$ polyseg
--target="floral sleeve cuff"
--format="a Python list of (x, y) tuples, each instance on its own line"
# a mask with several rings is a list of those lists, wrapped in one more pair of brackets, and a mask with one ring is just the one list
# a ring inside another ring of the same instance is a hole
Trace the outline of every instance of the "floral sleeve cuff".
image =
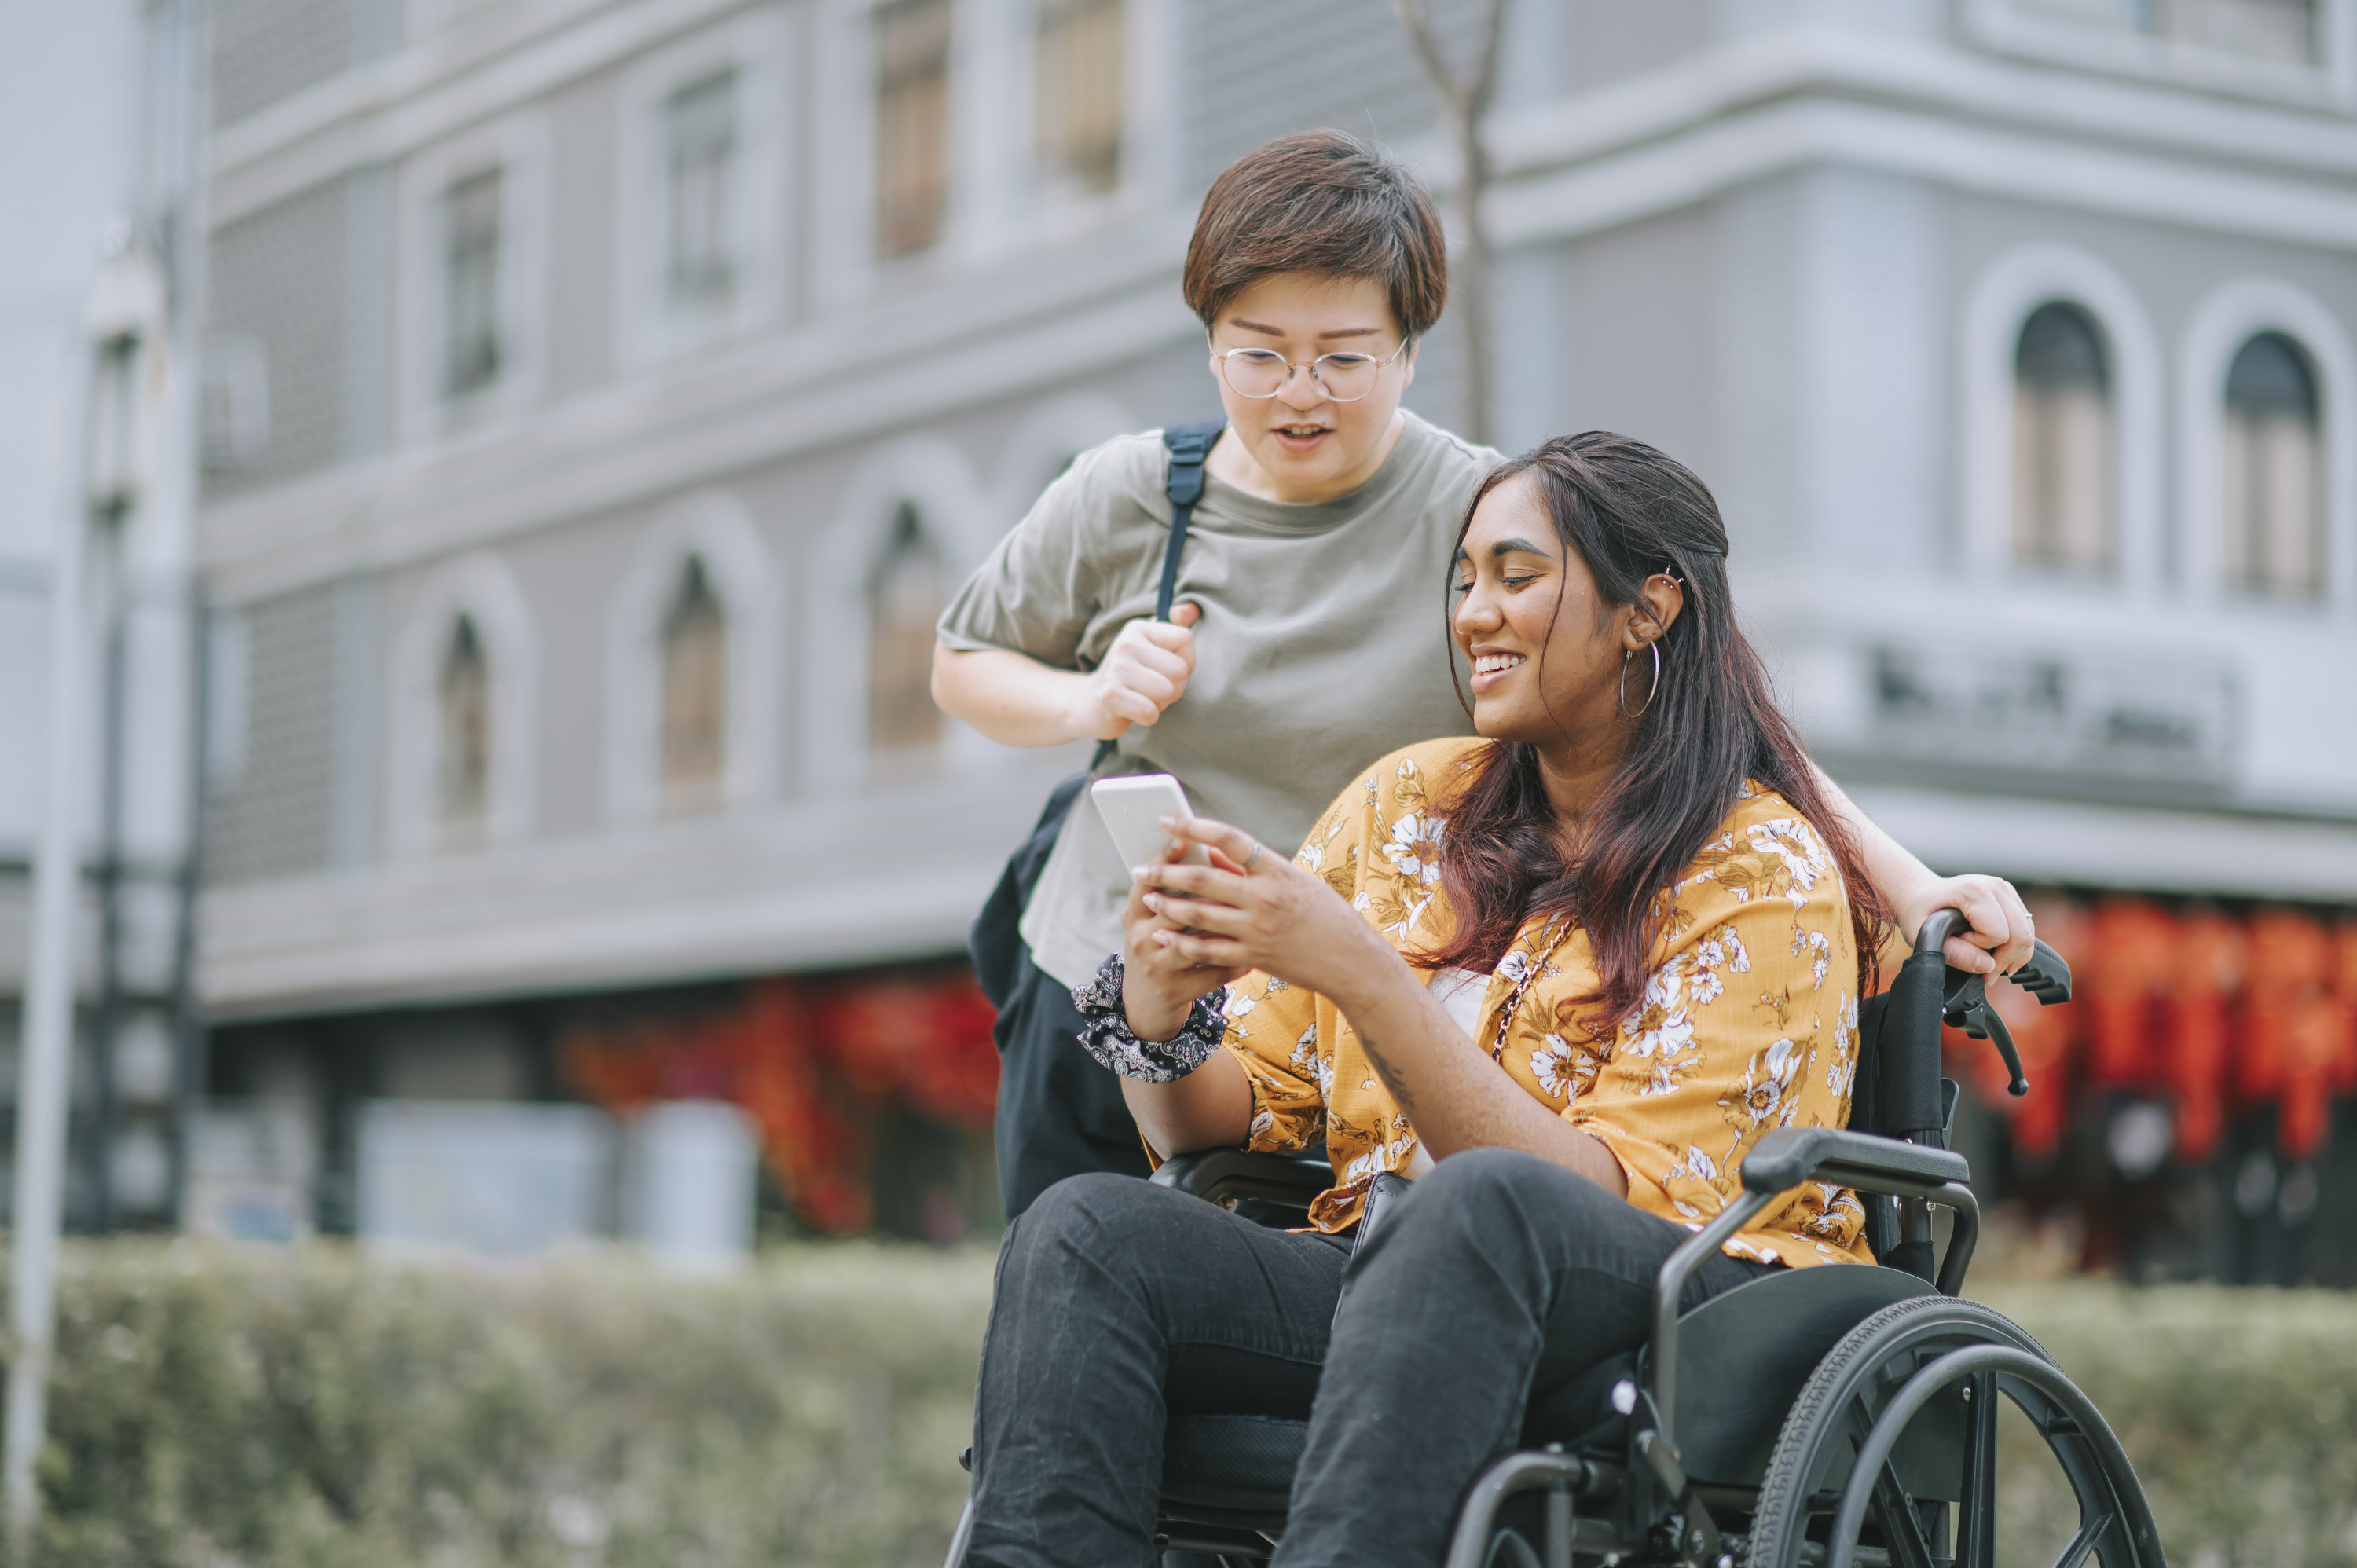
[(1227, 987), (1220, 987), (1196, 999), (1181, 1028), (1169, 1040), (1155, 1042), (1139, 1039), (1127, 1024), (1123, 998), (1125, 966), (1121, 953), (1109, 955), (1092, 982), (1071, 991), (1083, 1025), (1078, 1036), (1082, 1047), (1097, 1062), (1121, 1077), (1153, 1083), (1174, 1081), (1197, 1070), (1220, 1047), (1225, 1036)]

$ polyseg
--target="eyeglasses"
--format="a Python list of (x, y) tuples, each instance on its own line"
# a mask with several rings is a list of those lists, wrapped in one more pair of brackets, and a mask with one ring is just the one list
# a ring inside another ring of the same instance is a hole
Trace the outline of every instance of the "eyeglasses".
[(1362, 353), (1340, 352), (1323, 355), (1311, 361), (1292, 361), (1274, 350), (1250, 347), (1214, 351), (1212, 356), (1226, 384), (1240, 396), (1257, 400), (1274, 397), (1288, 384), (1295, 370), (1306, 368), (1328, 401), (1348, 403), (1363, 399), (1374, 391), (1382, 370), (1399, 359), (1412, 341), (1405, 338), (1392, 355), (1380, 359)]

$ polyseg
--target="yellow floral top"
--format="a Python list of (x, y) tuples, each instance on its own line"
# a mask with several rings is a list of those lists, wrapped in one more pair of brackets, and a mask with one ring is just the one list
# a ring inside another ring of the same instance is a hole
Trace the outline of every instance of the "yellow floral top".
[[(1486, 985), (1477, 1041), (1528, 1092), (1600, 1141), (1624, 1166), (1631, 1204), (1696, 1230), (1738, 1192), (1743, 1155), (1771, 1128), (1846, 1124), (1858, 1052), (1856, 950), (1841, 875), (1819, 835), (1779, 796), (1752, 786), (1674, 887), (1641, 1004), (1599, 1040), (1584, 1029), (1573, 999), (1593, 988), (1597, 975), (1585, 931), (1526, 924)], [(1244, 1067), (1254, 1099), (1248, 1149), (1303, 1150), (1320, 1137), (1341, 1181), (1312, 1206), (1311, 1221), (1329, 1232), (1353, 1223), (1375, 1173), (1406, 1166), (1417, 1139), (1339, 1010), (1321, 997), (1256, 972), (1231, 987), (1225, 1046)], [(1455, 737), (1411, 746), (1382, 759), (1326, 811), (1297, 856), (1405, 952), (1431, 947), (1452, 928), (1435, 854), (1448, 828), (1447, 801), (1490, 742)], [(1858, 1199), (1847, 1187), (1809, 1183), (1724, 1245), (1729, 1256), (1798, 1265), (1870, 1261)]]

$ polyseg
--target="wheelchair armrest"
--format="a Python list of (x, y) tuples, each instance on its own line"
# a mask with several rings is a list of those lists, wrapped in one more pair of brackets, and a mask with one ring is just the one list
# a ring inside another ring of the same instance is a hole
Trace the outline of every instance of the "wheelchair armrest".
[(1155, 1184), (1170, 1187), (1213, 1202), (1254, 1198), (1305, 1208), (1334, 1182), (1332, 1166), (1321, 1154), (1289, 1155), (1254, 1153), (1232, 1149), (1211, 1149), (1173, 1155), (1148, 1178)]
[(1812, 1180), (1835, 1181), (1844, 1186), (1907, 1197), (1926, 1197), (1953, 1184), (1969, 1184), (1969, 1166), (1964, 1156), (1952, 1151), (1840, 1129), (1824, 1128), (1787, 1128), (1766, 1133), (1745, 1157), (1740, 1169), (1743, 1185), (1751, 1192), (1769, 1195), (1790, 1190)]

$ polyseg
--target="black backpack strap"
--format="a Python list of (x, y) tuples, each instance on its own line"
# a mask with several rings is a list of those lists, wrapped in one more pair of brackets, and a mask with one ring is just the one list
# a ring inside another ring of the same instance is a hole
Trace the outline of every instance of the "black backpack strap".
[(1205, 489), (1204, 464), (1209, 452), (1226, 424), (1224, 418), (1168, 424), (1160, 434), (1168, 455), (1166, 469), (1166, 493), (1173, 510), (1157, 592), (1156, 619), (1167, 622), (1171, 618), (1178, 570), (1193, 509)]
[[(1204, 460), (1227, 424), (1224, 418), (1177, 423), (1164, 426), (1160, 435), (1168, 452), (1165, 482), (1166, 494), (1171, 505), (1171, 519), (1157, 594), (1156, 620), (1167, 622), (1171, 618), (1178, 571), (1193, 510), (1204, 490)], [(1116, 747), (1114, 740), (1099, 743), (1091, 766), (1092, 773), (1105, 761)]]

